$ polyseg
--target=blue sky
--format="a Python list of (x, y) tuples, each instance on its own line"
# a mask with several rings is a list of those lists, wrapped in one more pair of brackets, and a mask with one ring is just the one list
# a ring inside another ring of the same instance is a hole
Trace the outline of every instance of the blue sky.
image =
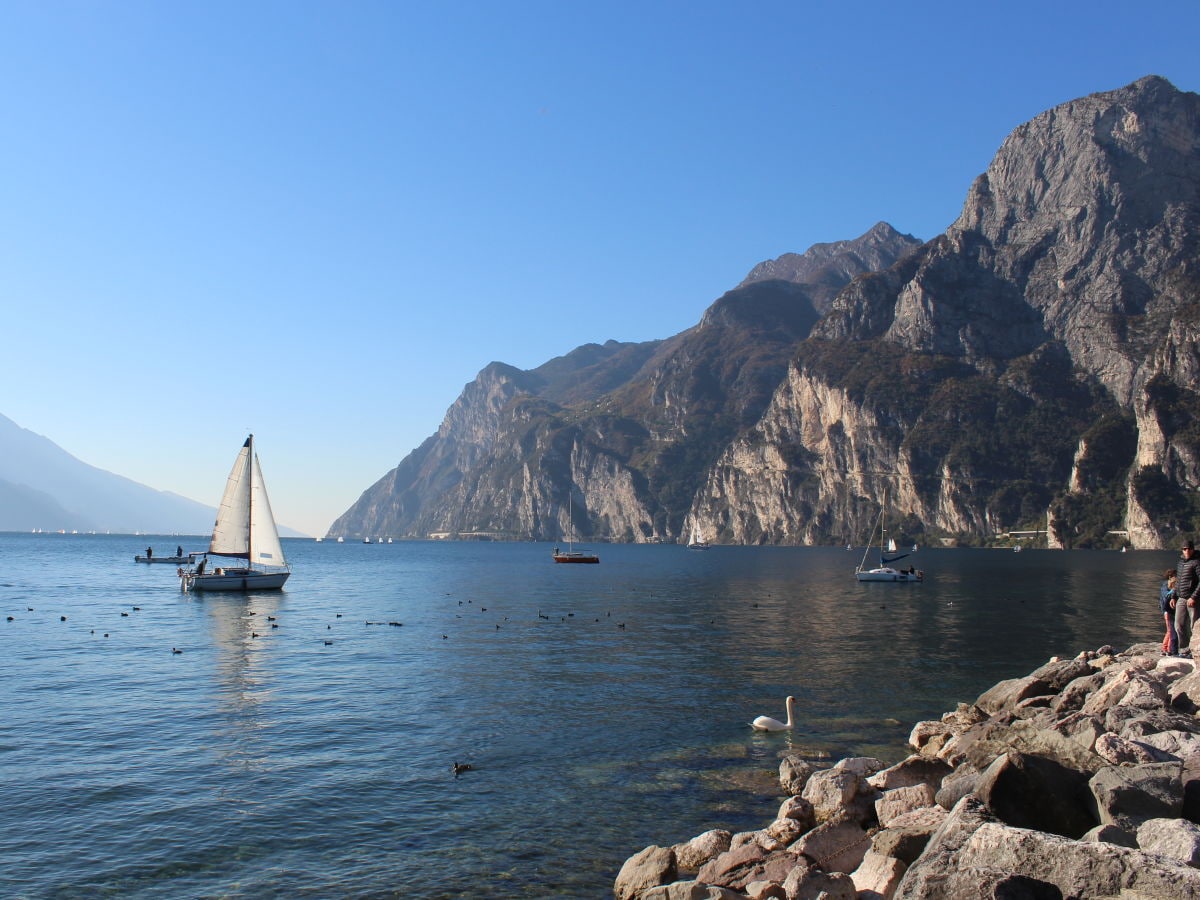
[(880, 220), (927, 240), (956, 219), (968, 188), (1013, 128), (1058, 103), (1158, 73), (1183, 90), (1200, 91), (1200, 4), (1194, 2), (917, 3), (507, 2), (185, 2), (30, 2), (0, 2), (0, 317), (0, 412), (92, 465), (214, 505), (245, 433), (254, 432), (279, 521), (316, 535), (434, 430), (465, 384), (492, 359), (528, 369), (586, 342), (662, 339), (695, 324), (705, 308), (762, 260), (859, 235)]

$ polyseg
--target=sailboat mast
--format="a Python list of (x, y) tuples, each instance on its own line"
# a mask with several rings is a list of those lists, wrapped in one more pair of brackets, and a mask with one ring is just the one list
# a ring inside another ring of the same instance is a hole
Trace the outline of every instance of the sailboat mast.
[(253, 443), (253, 437), (251, 433), (247, 439), (248, 455), (248, 481), (249, 491), (247, 499), (247, 565), (252, 567), (254, 558), (253, 551), (253, 535), (254, 531), (253, 524), (254, 486), (253, 480), (254, 476), (254, 465), (255, 453)]

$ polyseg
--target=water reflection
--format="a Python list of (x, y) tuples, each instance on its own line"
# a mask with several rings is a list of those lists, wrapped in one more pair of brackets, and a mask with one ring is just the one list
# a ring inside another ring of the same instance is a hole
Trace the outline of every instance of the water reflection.
[(270, 670), (271, 655), (264, 645), (273, 624), (267, 617), (277, 615), (282, 601), (282, 593), (236, 594), (211, 592), (192, 600), (202, 605), (212, 642), (215, 662), (214, 694), (219, 704), (213, 727), (215, 750), (225, 764), (239, 770), (254, 770), (268, 767), (269, 749), (257, 740), (257, 732), (267, 726), (266, 704), (271, 700), (273, 674)]

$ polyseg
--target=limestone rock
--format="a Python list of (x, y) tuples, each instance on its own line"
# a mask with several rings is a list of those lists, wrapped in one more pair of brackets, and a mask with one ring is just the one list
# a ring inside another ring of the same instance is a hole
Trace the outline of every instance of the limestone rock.
[(732, 836), (730, 832), (720, 829), (712, 829), (684, 843), (678, 844), (672, 848), (675, 854), (678, 869), (686, 871), (695, 871), (710, 860), (730, 849)]
[(768, 851), (758, 844), (751, 842), (722, 854), (704, 865), (697, 873), (696, 880), (708, 884), (714, 884), (740, 890), (747, 884), (757, 881), (773, 881), (782, 883), (787, 876), (802, 860), (798, 853), (787, 850)]
[(743, 895), (724, 887), (713, 885), (707, 885), (694, 881), (682, 881), (648, 889), (639, 895), (638, 900), (743, 900)]
[(649, 888), (670, 883), (676, 880), (676, 861), (674, 853), (671, 849), (657, 846), (649, 846), (628, 859), (621, 868), (614, 885), (614, 894), (617, 900), (632, 900), (641, 892)]
[(825, 822), (803, 836), (792, 845), (790, 849), (802, 854), (826, 872), (851, 872), (859, 866), (870, 844), (870, 839), (866, 831), (855, 822), (847, 820)]
[(879, 799), (875, 801), (876, 815), (880, 826), (886, 828), (898, 817), (914, 810), (933, 806), (935, 802), (935, 791), (931, 785), (921, 783), (884, 791)]
[(1088, 780), (1085, 774), (1067, 768), (1049, 759), (1011, 751), (998, 759), (984, 772), (976, 789), (976, 794), (998, 818), (1010, 825), (1078, 838), (1097, 823), (1088, 808)]
[(1148, 819), (1138, 826), (1136, 837), (1138, 847), (1145, 851), (1174, 858), (1179, 860), (1194, 868), (1200, 868), (1200, 826), (1181, 819), (1170, 818)]
[(919, 784), (929, 784), (936, 791), (945, 777), (953, 771), (950, 765), (939, 759), (933, 759), (919, 755), (914, 755), (908, 757), (900, 763), (884, 769), (868, 777), (867, 783), (882, 791)]
[(823, 821), (834, 816), (847, 807), (856, 796), (861, 779), (857, 774), (847, 770), (828, 769), (814, 773), (809, 779), (802, 794), (803, 798), (811, 803), (818, 821)]
[(794, 796), (801, 795), (808, 780), (815, 770), (811, 763), (796, 755), (789, 755), (784, 757), (780, 764), (780, 783), (783, 790), (786, 794)]
[(1134, 766), (1112, 766), (1102, 769), (1093, 776), (1089, 783), (1102, 824), (1135, 825), (1153, 818), (1177, 818), (1183, 809), (1182, 764), (1166, 762)]
[(898, 858), (877, 852), (873, 848), (868, 851), (859, 867), (851, 875), (859, 900), (890, 900), (907, 867), (905, 863)]
[(857, 893), (853, 880), (849, 875), (842, 873), (829, 873), (818, 870), (796, 869), (783, 884), (788, 900), (855, 900)]

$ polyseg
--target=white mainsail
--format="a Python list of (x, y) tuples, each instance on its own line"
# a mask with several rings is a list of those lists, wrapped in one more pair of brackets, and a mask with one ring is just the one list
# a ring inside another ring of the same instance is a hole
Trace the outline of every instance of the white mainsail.
[(280, 567), (285, 566), (286, 562), (267, 494), (259, 461), (253, 449), (253, 435), (249, 435), (230, 472), (218, 512), (208, 552), (213, 555), (242, 558), (252, 564)]

